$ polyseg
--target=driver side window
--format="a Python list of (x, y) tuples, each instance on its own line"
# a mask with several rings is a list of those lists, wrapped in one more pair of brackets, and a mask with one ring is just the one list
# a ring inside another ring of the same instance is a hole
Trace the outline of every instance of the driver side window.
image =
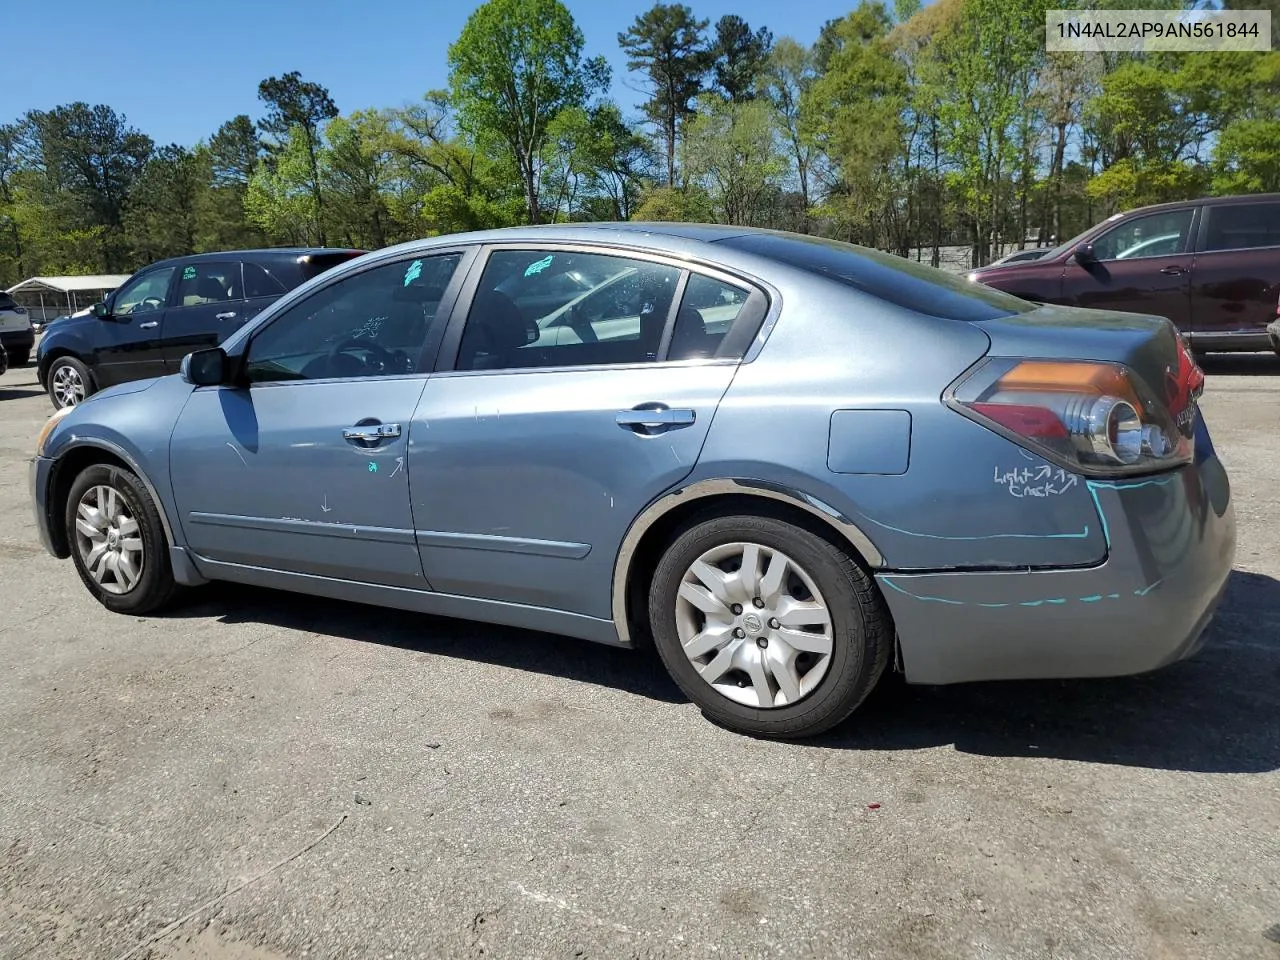
[(245, 371), (250, 382), (376, 377), (419, 373), (425, 371), (424, 349), (440, 303), (462, 256), (455, 253), (393, 262), (354, 274), (323, 288), (285, 311), (251, 339)]
[(1136, 259), (1176, 255), (1185, 251), (1193, 214), (1192, 209), (1186, 209), (1138, 217), (1119, 225), (1095, 241), (1095, 254), (1098, 260)]
[(125, 316), (163, 309), (166, 304), (167, 293), (175, 267), (166, 267), (149, 272), (130, 283), (125, 284), (113, 298), (111, 308), (113, 315)]

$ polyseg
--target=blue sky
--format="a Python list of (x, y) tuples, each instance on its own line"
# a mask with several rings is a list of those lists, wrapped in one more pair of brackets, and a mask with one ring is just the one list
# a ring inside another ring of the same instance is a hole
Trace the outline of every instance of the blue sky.
[[(5, 15), (6, 59), (20, 66), (0, 84), (0, 122), (12, 121), (29, 109), (44, 109), (78, 100), (109, 104), (159, 144), (174, 142), (190, 145), (211, 135), (222, 122), (241, 112), (258, 118), (257, 84), (261, 79), (293, 70), (328, 87), (341, 112), (417, 101), (425, 91), (446, 85), (446, 50), (479, 2), (430, 0), (309, 0), (222, 0), (214, 4), (191, 5), (153, 0), (14, 0)], [(693, 0), (694, 13), (713, 22), (725, 13), (737, 13), (751, 23), (810, 44), (825, 21), (848, 12), (858, 0)], [(614, 67), (614, 97), (629, 111), (639, 100), (615, 39), (652, 0), (568, 0), (568, 5), (585, 36), (587, 54), (604, 54)]]

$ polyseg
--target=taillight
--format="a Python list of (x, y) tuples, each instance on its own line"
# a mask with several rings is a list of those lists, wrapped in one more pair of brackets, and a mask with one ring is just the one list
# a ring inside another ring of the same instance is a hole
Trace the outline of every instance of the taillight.
[[(1089, 361), (1053, 361), (990, 358), (954, 386), (947, 401), (956, 410), (1070, 470), (1087, 475), (1110, 476), (1157, 471), (1190, 462), (1194, 454), (1193, 419), (1159, 401), (1143, 380), (1123, 364)], [(1190, 408), (1204, 379), (1193, 363), (1178, 372), (1188, 380), (1182, 392)]]

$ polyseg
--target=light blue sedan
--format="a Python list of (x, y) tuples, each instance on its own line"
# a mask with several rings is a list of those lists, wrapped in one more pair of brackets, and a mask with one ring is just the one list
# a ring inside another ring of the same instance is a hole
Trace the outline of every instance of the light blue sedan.
[(515, 229), (444, 237), (383, 250), (331, 270), (285, 296), (220, 346), (187, 356), (181, 375), (111, 387), (56, 415), (42, 431), (30, 472), (35, 512), (46, 549), (73, 562), (88, 590), (111, 611), (140, 615), (168, 603), (178, 589), (220, 579), (565, 634), (625, 647), (653, 643), (677, 684), (712, 720), (753, 735), (809, 736), (845, 720), (889, 668), (930, 685), (987, 679), (1116, 675), (1151, 670), (1194, 653), (1231, 570), (1236, 535), (1228, 482), (1196, 404), (1204, 380), (1171, 324), (1161, 318), (1035, 305), (884, 253), (785, 233), (674, 224), (603, 224)]

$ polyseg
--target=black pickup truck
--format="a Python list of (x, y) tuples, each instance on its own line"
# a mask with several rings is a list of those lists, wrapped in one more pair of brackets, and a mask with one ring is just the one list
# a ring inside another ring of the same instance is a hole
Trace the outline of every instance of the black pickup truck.
[(160, 261), (138, 271), (87, 315), (66, 318), (47, 329), (36, 350), (38, 379), (58, 408), (77, 404), (92, 392), (115, 384), (177, 372), (184, 356), (192, 351), (216, 345), (282, 295), (336, 265), (360, 255), (365, 251), (329, 248), (276, 248), (199, 254)]

